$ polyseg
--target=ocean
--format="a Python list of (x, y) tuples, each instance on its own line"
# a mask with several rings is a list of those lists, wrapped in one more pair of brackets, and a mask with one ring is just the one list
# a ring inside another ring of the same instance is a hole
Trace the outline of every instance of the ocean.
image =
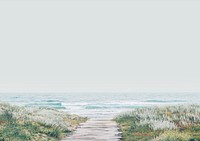
[(133, 110), (137, 108), (152, 106), (166, 105), (185, 104), (200, 104), (200, 93), (160, 93), (155, 93), (0, 93), (0, 102), (4, 102), (9, 103), (13, 105), (21, 105), (31, 107), (46, 107), (55, 108), (72, 114), (76, 114), (87, 117), (97, 119), (105, 119), (103, 118), (109, 119), (114, 117), (119, 114), (124, 112)]

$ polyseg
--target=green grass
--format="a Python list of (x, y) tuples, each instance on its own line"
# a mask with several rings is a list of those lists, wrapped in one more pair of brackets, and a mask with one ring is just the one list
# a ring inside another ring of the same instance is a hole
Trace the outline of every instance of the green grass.
[[(0, 141), (51, 141), (57, 141), (61, 139), (66, 136), (74, 130), (69, 128), (71, 127), (75, 127), (81, 122), (83, 122), (87, 119), (75, 116), (75, 119), (74, 117), (69, 115), (63, 116), (63, 120), (62, 123), (66, 122), (65, 123), (69, 126), (60, 126), (60, 123), (56, 124), (53, 120), (48, 121), (49, 120), (48, 117), (45, 117), (46, 121), (40, 120), (36, 118), (33, 119), (35, 120), (30, 119), (34, 116), (33, 115), (28, 118), (26, 118), (22, 115), (27, 115), (27, 111), (22, 111), (23, 114), (19, 115), (15, 115), (15, 110), (17, 110), (12, 107), (7, 106), (9, 105), (5, 105), (1, 106), (3, 107), (2, 109), (0, 104)], [(55, 111), (53, 110), (56, 114), (56, 119), (59, 112), (60, 111)], [(19, 108), (18, 106), (17, 111), (19, 111), (20, 107)], [(49, 112), (52, 112), (50, 109)], [(37, 116), (39, 115), (38, 113)], [(41, 116), (41, 112), (40, 115)], [(46, 112), (45, 115), (46, 116)]]
[(116, 121), (119, 125), (122, 132), (122, 140), (125, 141), (180, 141), (200, 141), (200, 106), (198, 105), (181, 105), (177, 106), (159, 107), (146, 108), (136, 109), (135, 111), (121, 115), (115, 118)]
[(43, 126), (40, 124), (36, 122), (24, 121), (19, 121), (15, 119), (12, 115), (12, 113), (10, 113), (7, 111), (6, 111), (1, 115), (0, 116), (1, 125), (0, 134), (0, 140), (5, 141), (26, 141), (30, 140), (34, 138), (42, 140), (44, 140), (48, 139), (54, 141), (59, 140), (65, 132), (57, 127), (54, 127), (50, 125), (47, 126), (43, 125)]
[(186, 132), (172, 131), (166, 131), (158, 137), (156, 137), (158, 138), (154, 140), (161, 141), (191, 141), (192, 139), (191, 135), (190, 134)]

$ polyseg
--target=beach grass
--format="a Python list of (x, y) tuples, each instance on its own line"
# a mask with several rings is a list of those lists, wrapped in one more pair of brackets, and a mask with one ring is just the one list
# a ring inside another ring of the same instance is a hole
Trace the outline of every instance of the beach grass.
[(200, 105), (179, 105), (175, 106), (163, 106), (157, 107), (141, 108), (137, 109), (134, 111), (125, 113), (120, 115), (115, 118), (115, 120), (119, 125), (122, 132), (122, 140), (125, 141), (200, 141)]
[(12, 106), (8, 104), (0, 104), (0, 141), (57, 141), (65, 137), (73, 132), (76, 128), (79, 123), (84, 122), (88, 119), (86, 118), (80, 117), (76, 115), (71, 115), (64, 112), (53, 109), (45, 108), (29, 108), (16, 106)]

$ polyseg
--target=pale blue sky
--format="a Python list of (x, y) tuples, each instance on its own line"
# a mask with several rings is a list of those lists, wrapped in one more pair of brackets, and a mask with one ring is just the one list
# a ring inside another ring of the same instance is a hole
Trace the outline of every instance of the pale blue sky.
[(0, 91), (200, 91), (200, 69), (199, 65), (200, 57), (200, 21), (199, 17), (200, 9), (200, 3), (192, 0), (175, 1), (153, 0), (146, 1), (106, 0), (74, 1), (50, 0), (34, 1), (30, 0), (24, 1), (17, 0), (13, 1), (2, 0), (0, 3)]

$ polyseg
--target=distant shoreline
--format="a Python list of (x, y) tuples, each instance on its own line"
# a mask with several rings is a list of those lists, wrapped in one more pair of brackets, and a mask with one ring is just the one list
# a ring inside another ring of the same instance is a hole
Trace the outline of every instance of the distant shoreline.
[(22, 106), (33, 107), (47, 107), (51, 108), (60, 109), (67, 112), (67, 113), (80, 115), (80, 116), (92, 118), (105, 118), (110, 119), (114, 117), (122, 112), (130, 111), (136, 108), (147, 107), (162, 105), (171, 105), (184, 104), (199, 103), (200, 95), (196, 93), (192, 94), (184, 93), (177, 93), (179, 94), (171, 93), (152, 93), (147, 93), (102, 93), (75, 93), (77, 94), (71, 93), (43, 93), (37, 94), (31, 93), (17, 94), (19, 93), (6, 94), (0, 94), (0, 100), (3, 102), (7, 102), (11, 104)]

